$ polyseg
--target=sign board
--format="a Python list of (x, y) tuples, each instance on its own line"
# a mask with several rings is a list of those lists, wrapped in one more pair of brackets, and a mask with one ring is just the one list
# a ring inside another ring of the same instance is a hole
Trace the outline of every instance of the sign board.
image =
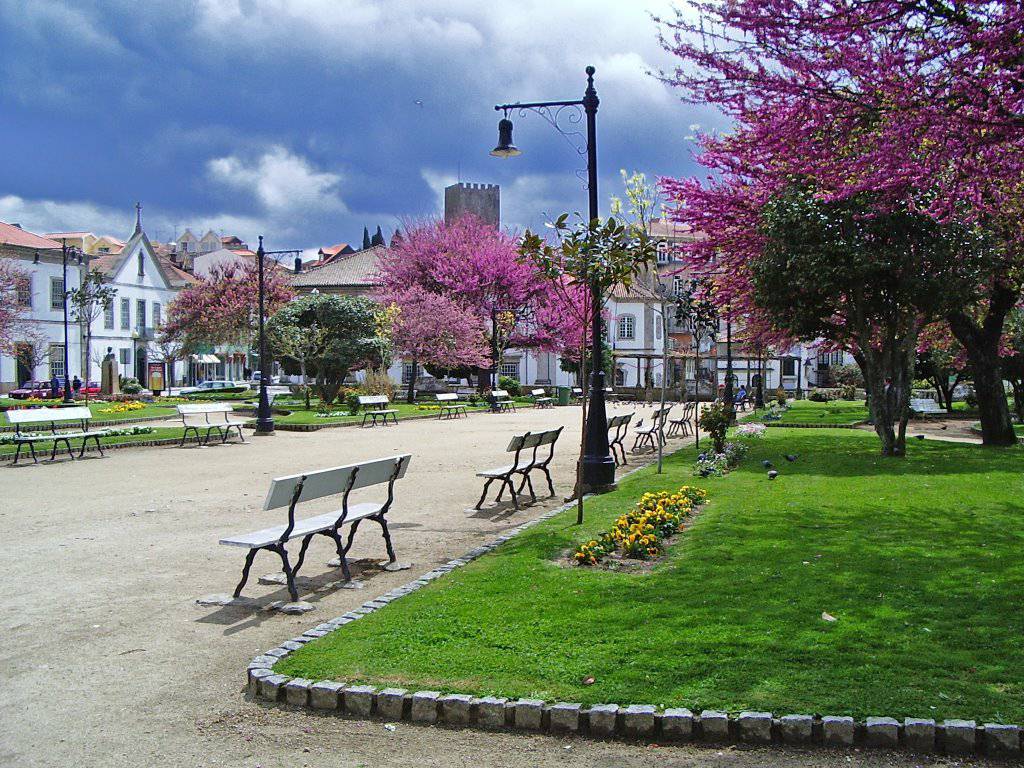
[(155, 392), (161, 391), (165, 389), (165, 372), (164, 363), (160, 362), (152, 363), (148, 363), (148, 370), (149, 388)]

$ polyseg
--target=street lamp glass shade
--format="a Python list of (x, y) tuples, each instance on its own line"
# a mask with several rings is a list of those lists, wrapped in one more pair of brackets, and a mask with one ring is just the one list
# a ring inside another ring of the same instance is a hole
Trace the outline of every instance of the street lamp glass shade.
[(501, 158), (507, 158), (516, 156), (521, 154), (521, 151), (516, 148), (512, 142), (512, 136), (513, 124), (509, 119), (504, 118), (498, 123), (499, 137), (498, 144), (490, 153), (490, 155)]

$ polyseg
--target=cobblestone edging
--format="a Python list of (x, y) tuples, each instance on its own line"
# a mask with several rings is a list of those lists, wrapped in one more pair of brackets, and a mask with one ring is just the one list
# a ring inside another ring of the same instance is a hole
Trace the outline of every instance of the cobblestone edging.
[[(696, 713), (683, 707), (662, 709), (648, 704), (602, 704), (587, 706), (578, 703), (474, 696), (429, 690), (411, 691), (403, 688), (350, 685), (337, 681), (296, 678), (274, 673), (273, 666), (301, 646), (374, 612), (490, 552), (522, 532), (574, 506), (572, 502), (545, 513), (399, 587), (393, 589), (332, 620), (323, 623), (253, 658), (246, 670), (247, 693), (257, 699), (320, 711), (397, 721), (469, 727), (484, 730), (510, 729), (604, 739), (613, 738), (671, 743), (744, 744), (845, 747), (862, 746), (907, 750), (920, 753), (983, 754), (1010, 757), (1022, 755), (1021, 727), (1014, 725), (947, 719), (940, 723), (932, 719), (871, 717), (862, 722), (848, 716), (774, 715), (768, 712), (746, 711), (734, 714), (709, 709)], [(650, 465), (633, 468), (625, 477)]]

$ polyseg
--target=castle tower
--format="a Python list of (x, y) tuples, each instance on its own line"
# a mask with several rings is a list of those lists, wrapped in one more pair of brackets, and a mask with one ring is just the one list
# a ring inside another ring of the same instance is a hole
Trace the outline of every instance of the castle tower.
[(445, 222), (449, 223), (465, 214), (471, 214), (496, 228), (500, 226), (500, 187), (495, 184), (481, 184), (460, 182), (445, 188), (444, 209)]

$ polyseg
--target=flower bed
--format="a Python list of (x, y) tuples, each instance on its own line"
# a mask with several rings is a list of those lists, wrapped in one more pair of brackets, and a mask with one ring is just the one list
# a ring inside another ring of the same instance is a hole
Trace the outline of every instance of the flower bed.
[(138, 400), (125, 400), (123, 401), (115, 402), (108, 407), (99, 410), (100, 413), (123, 413), (142, 410), (147, 406)]
[(682, 528), (685, 521), (693, 512), (694, 507), (704, 503), (708, 494), (702, 489), (690, 486), (684, 486), (674, 493), (664, 492), (644, 493), (633, 509), (618, 518), (611, 529), (598, 539), (589, 541), (579, 546), (572, 556), (574, 561), (580, 566), (592, 566), (614, 553), (619, 552), (623, 558), (646, 560), (660, 556), (664, 550), (665, 540)]

